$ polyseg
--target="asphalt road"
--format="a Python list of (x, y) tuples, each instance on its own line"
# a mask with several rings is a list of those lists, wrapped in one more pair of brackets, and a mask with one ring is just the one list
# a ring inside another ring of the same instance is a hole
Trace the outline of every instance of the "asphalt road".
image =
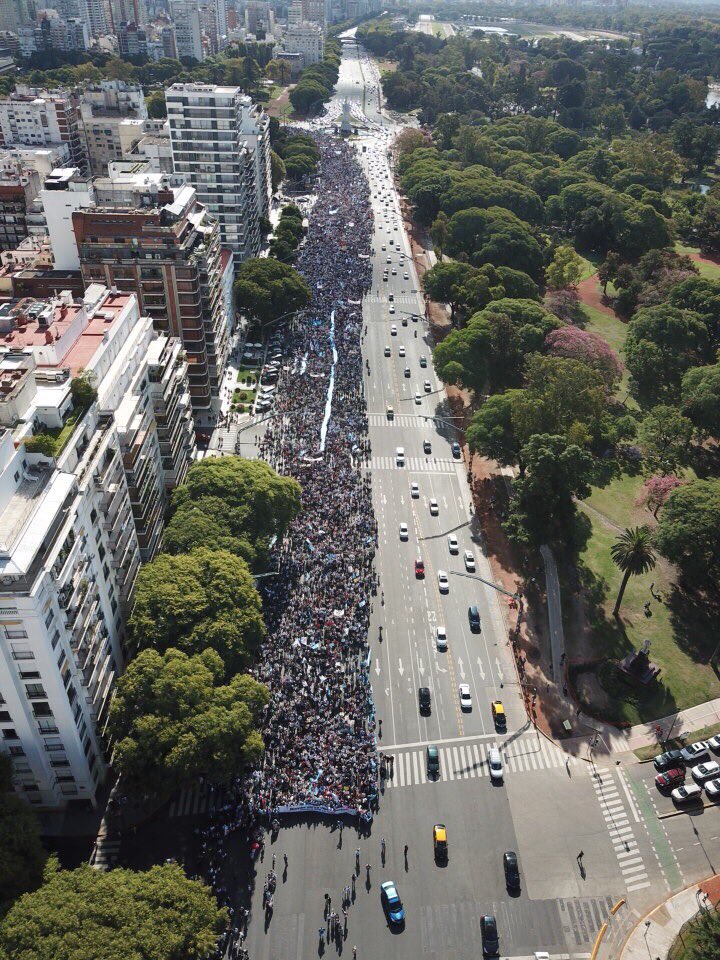
[[(588, 958), (598, 930), (613, 903), (625, 896), (629, 921), (700, 871), (719, 835), (717, 810), (706, 811), (696, 838), (690, 820), (659, 821), (646, 780), (652, 771), (642, 766), (569, 756), (537, 733), (526, 720), (506, 638), (515, 613), (490, 585), (467, 577), (462, 553), (472, 551), (478, 576), (491, 580), (480, 527), (472, 513), (463, 463), (452, 455), (454, 432), (443, 390), (433, 372), (427, 325), (409, 315), (423, 313), (416, 272), (388, 168), (387, 143), (396, 129), (379, 106), (377, 73), (371, 63), (352, 49), (345, 51), (336, 97), (327, 113), (336, 118), (346, 97), (354, 118), (366, 118), (358, 129), (358, 154), (369, 176), (376, 222), (373, 287), (364, 304), (367, 407), (369, 411), (374, 502), (379, 524), (378, 568), (384, 600), (376, 599), (371, 627), (372, 677), (378, 717), (383, 723), (379, 748), (394, 756), (394, 770), (383, 791), (371, 835), (360, 839), (348, 828), (341, 837), (326, 824), (299, 822), (284, 827), (257, 870), (247, 944), (252, 960), (297, 960), (358, 949), (358, 958), (476, 958), (481, 955), (479, 919), (488, 912), (498, 917), (501, 957), (526, 958), (543, 949), (554, 958)], [(346, 935), (331, 944), (319, 942), (325, 893), (339, 910), (341, 891), (354, 873), (356, 847), (361, 859)], [(279, 883), (272, 922), (263, 924), (262, 880), (272, 854), (289, 856), (288, 870)], [(389, 926), (380, 904), (379, 883), (395, 879), (408, 915), (402, 931)], [(501, 855), (510, 849), (518, 853), (522, 880), (521, 891), (513, 896), (505, 888)], [(434, 861), (431, 829), (436, 822), (448, 826), (449, 858), (445, 865)], [(490, 782), (486, 751), (496, 744), (502, 751), (505, 773), (502, 783)], [(202, 802), (189, 795), (170, 807), (169, 817), (201, 812)], [(489, 706), (496, 697), (503, 699), (508, 717), (507, 731), (496, 731)], [(441, 769), (436, 781), (427, 776), (425, 754), (428, 744), (438, 745)], [(431, 711), (423, 717), (418, 710), (418, 687), (431, 690)], [(479, 606), (482, 632), (469, 631), (468, 605)], [(458, 684), (469, 684), (473, 709), (461, 710), (458, 693)], [(684, 870), (671, 831), (692, 854)], [(448, 650), (437, 650), (437, 626), (447, 629)], [(418, 557), (424, 561), (425, 577), (416, 578), (414, 566)], [(439, 571), (448, 574), (448, 592), (440, 592)], [(459, 553), (450, 553), (449, 535), (457, 537)], [(397, 465), (397, 447), (404, 448), (405, 465)], [(408, 525), (408, 540), (400, 540), (400, 523)], [(387, 842), (385, 863), (381, 859), (381, 837)], [(431, 515), (430, 500), (437, 500), (438, 514)]]

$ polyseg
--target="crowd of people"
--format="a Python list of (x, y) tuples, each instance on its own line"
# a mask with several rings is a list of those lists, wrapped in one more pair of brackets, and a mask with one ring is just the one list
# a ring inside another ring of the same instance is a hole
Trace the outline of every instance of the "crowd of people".
[(369, 449), (361, 351), (363, 297), (371, 285), (370, 251), (372, 223), (368, 184), (349, 144), (320, 135), (322, 189), (311, 211), (309, 238), (298, 254), (297, 268), (313, 293), (309, 308), (294, 321), (286, 342), (287, 372), (280, 378), (275, 413), (259, 446), (264, 459), (302, 483), (302, 507), (279, 552), (279, 575), (268, 579), (264, 588), (268, 637), (260, 653), (256, 676), (272, 691), (264, 731), (266, 750), (256, 789), (260, 808), (283, 811), (314, 805), (333, 811), (369, 815), (376, 793), (377, 772), (372, 695), (368, 675), (368, 631), (371, 597), (376, 588), (373, 562), (378, 537), (365, 464)]

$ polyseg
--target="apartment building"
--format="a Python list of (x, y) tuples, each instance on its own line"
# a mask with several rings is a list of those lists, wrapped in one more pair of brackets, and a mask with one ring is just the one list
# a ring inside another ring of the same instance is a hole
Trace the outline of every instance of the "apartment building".
[(229, 351), (232, 317), (228, 315), (223, 284), (219, 225), (208, 214), (191, 185), (172, 186), (168, 177), (134, 165), (114, 164), (112, 177), (95, 179), (93, 186), (93, 204), (78, 209), (72, 216), (72, 227), (82, 273), (86, 283), (99, 282), (138, 295), (141, 312), (151, 317), (156, 329), (181, 339), (187, 355), (190, 396), (195, 409), (207, 408), (218, 397)]
[(18, 84), (14, 93), (0, 100), (0, 146), (10, 147), (16, 145), (36, 146), (40, 147), (66, 144), (73, 165), (87, 172), (87, 163), (83, 139), (80, 131), (76, 105), (70, 93), (66, 90), (46, 91)]
[[(151, 557), (159, 542), (167, 487), (182, 479), (195, 450), (182, 345), (154, 331), (150, 319), (140, 316), (136, 298), (91, 285), (80, 303), (65, 295), (51, 302), (23, 301), (0, 306), (0, 523), (0, 747), (13, 757), (16, 790), (35, 806), (60, 809), (73, 799), (93, 802), (107, 771), (103, 735), (114, 684), (125, 663), (125, 624), (141, 559)], [(71, 380), (81, 369), (92, 372), (98, 396), (87, 409), (73, 408)], [(28, 451), (26, 444), (31, 434), (51, 431), (58, 437), (53, 455)]]
[(13, 250), (28, 236), (27, 214), (40, 189), (41, 181), (39, 174), (34, 169), (26, 166), (20, 161), (10, 156), (1, 156), (0, 161), (0, 251)]
[(145, 132), (144, 123), (148, 116), (143, 92), (141, 86), (120, 80), (104, 80), (97, 84), (86, 85), (82, 93), (79, 105), (80, 124), (85, 143), (85, 150), (92, 174), (97, 176), (106, 174), (109, 162), (123, 157), (141, 139)]
[(165, 91), (175, 173), (185, 178), (196, 190), (200, 201), (220, 224), (222, 244), (232, 250), (236, 263), (258, 255), (260, 248), (259, 216), (267, 214), (270, 192), (269, 120), (261, 109), (255, 106), (239, 87), (196, 83), (176, 83)]
[(204, 58), (202, 35), (198, 3), (191, 0), (169, 0), (169, 12), (175, 28), (175, 39), (179, 58), (187, 57), (201, 62)]
[(289, 53), (302, 55), (305, 67), (322, 61), (324, 54), (324, 33), (321, 25), (314, 23), (302, 23), (296, 26), (288, 26), (284, 40), (285, 50)]

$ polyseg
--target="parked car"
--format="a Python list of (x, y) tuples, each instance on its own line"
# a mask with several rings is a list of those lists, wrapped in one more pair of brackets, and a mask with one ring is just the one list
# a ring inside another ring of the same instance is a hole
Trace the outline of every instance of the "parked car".
[(676, 768), (680, 766), (684, 766), (684, 759), (681, 749), (674, 749), (665, 752), (654, 758), (654, 765), (656, 769), (661, 772), (672, 768)]
[(675, 768), (656, 775), (655, 780), (656, 787), (661, 790), (673, 788), (685, 783), (685, 770), (682, 768)]
[(716, 778), (720, 776), (720, 763), (711, 760), (702, 763), (696, 766), (691, 769), (691, 775), (696, 782), (700, 783), (710, 779)]
[(681, 804), (696, 801), (702, 797), (702, 789), (697, 783), (691, 783), (679, 787), (671, 791), (671, 797), (674, 802)]
[(517, 854), (513, 851), (508, 851), (503, 854), (503, 865), (507, 888), (511, 890), (516, 890), (520, 888), (520, 877)]
[(708, 744), (704, 741), (697, 741), (697, 742), (689, 744), (682, 749), (681, 754), (686, 763), (696, 762), (697, 761), (703, 759), (709, 755), (709, 751)]

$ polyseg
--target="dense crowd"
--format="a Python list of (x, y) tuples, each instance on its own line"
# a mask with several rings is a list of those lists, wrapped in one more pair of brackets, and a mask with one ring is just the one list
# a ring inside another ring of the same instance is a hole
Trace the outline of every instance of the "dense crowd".
[(362, 322), (361, 302), (371, 283), (370, 245), (372, 224), (368, 185), (350, 146), (334, 139), (320, 137), (322, 190), (311, 211), (309, 239), (300, 252), (297, 267), (313, 293), (310, 307), (294, 321), (286, 346), (288, 362), (280, 380), (275, 414), (261, 442), (261, 455), (280, 470), (299, 479), (303, 490), (303, 509), (291, 527), (279, 553), (279, 575), (266, 581), (265, 593), (268, 639), (261, 651), (257, 675), (272, 691), (264, 732), (267, 753), (256, 789), (261, 807), (274, 809), (316, 804), (335, 810), (370, 811), (376, 787), (373, 704), (368, 675), (368, 627), (371, 595), (375, 588), (373, 565), (377, 534), (364, 462), (369, 450), (361, 352)]

